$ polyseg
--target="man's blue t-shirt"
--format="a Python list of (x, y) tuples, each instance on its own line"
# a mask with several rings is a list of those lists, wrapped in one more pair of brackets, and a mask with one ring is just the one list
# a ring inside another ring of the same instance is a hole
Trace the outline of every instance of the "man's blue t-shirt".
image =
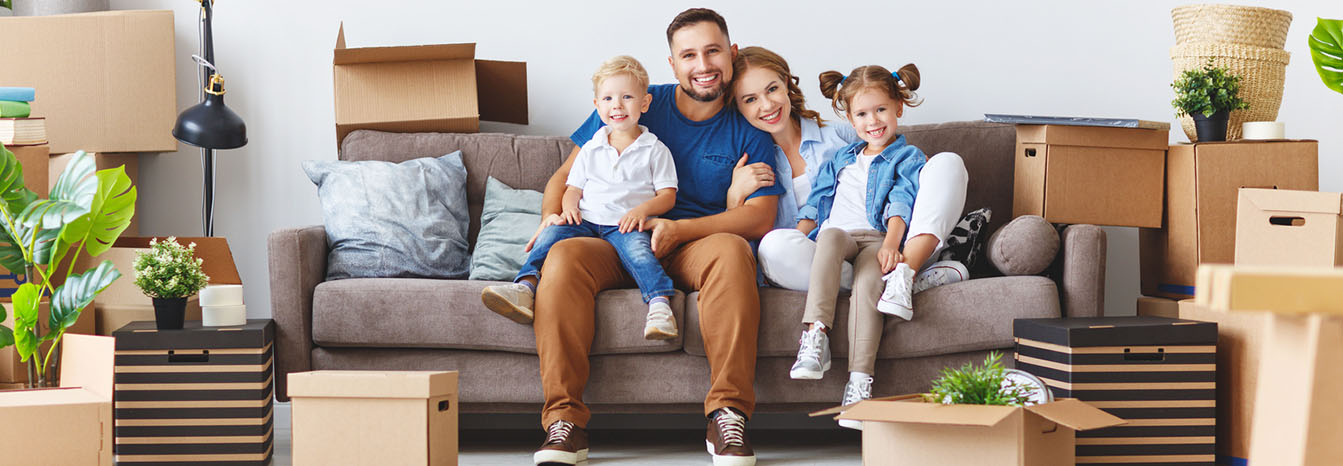
[[(647, 127), (672, 153), (678, 176), (678, 190), (674, 207), (661, 217), (672, 219), (696, 218), (720, 213), (726, 210), (726, 194), (731, 183), (733, 169), (743, 154), (749, 154), (748, 163), (765, 162), (773, 168), (775, 164), (775, 146), (768, 134), (755, 128), (733, 107), (728, 106), (706, 121), (692, 121), (680, 113), (676, 106), (675, 97), (678, 84), (661, 84), (648, 87), (652, 100), (649, 110), (639, 119), (639, 124)], [(596, 130), (605, 125), (595, 111), (571, 136), (571, 141), (580, 146), (591, 140)], [(749, 197), (784, 194), (784, 189), (777, 184), (759, 189)]]

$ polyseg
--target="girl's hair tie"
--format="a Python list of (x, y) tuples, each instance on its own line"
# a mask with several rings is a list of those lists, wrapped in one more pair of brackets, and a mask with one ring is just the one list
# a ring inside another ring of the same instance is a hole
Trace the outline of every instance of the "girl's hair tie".
[(897, 72), (892, 72), (891, 75), (897, 82), (903, 82), (897, 71)]
[(841, 80), (840, 84), (842, 84), (847, 80), (848, 76), (846, 75), (841, 75)]

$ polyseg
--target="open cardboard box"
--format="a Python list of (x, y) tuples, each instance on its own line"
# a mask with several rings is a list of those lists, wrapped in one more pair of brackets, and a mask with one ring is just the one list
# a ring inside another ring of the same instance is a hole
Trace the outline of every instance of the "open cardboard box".
[(114, 338), (71, 334), (63, 338), (64, 351), (60, 369), (60, 388), (5, 391), (0, 393), (0, 451), (4, 452), (5, 464), (95, 465), (112, 466), (113, 419), (112, 412), (115, 342)]
[(1244, 188), (1239, 190), (1235, 239), (1235, 264), (1240, 265), (1270, 265), (1332, 267), (1343, 265), (1343, 194), (1324, 192)]
[[(128, 306), (152, 306), (152, 299), (144, 294), (134, 283), (135, 274), (133, 265), (138, 252), (149, 250), (151, 239), (166, 240), (168, 237), (122, 237), (117, 239), (112, 248), (98, 257), (91, 257), (86, 254), (80, 255), (75, 270), (85, 270), (93, 267), (105, 260), (110, 260), (122, 275), (122, 279), (117, 280), (96, 297), (94, 303), (97, 308), (105, 305)], [(195, 257), (205, 260), (202, 265), (204, 273), (209, 277), (209, 284), (242, 284), (226, 239), (222, 237), (177, 237), (177, 242), (185, 246), (196, 242)]]
[(863, 421), (863, 465), (892, 464), (897, 457), (900, 464), (939, 465), (1070, 466), (1075, 463), (1075, 431), (1096, 429), (1126, 424), (1123, 420), (1075, 399), (1062, 399), (1047, 404), (1023, 407), (976, 405), (947, 405), (925, 402), (919, 394), (865, 400), (854, 405), (838, 407), (816, 412), (812, 416), (838, 414), (837, 418)]
[[(24, 383), (28, 381), (28, 366), (32, 361), (25, 363), (20, 360), (17, 350), (12, 346), (0, 348), (0, 384), (9, 384)], [(96, 316), (91, 307), (82, 311), (75, 324), (66, 329), (66, 333), (91, 335), (96, 333)], [(43, 334), (48, 332), (48, 323), (50, 312), (49, 300), (45, 300), (40, 304), (39, 311), (38, 324), (42, 329)], [(2, 304), (5, 308), (6, 317), (0, 325), (12, 329), (15, 317), (12, 311), (12, 304), (7, 301)], [(44, 358), (50, 346), (51, 342), (43, 342), (39, 348), (39, 355)]]
[(337, 147), (349, 132), (360, 129), (400, 132), (477, 132), (480, 120), (528, 124), (526, 62), (475, 60), (475, 43), (347, 48), (342, 23), (335, 46), (333, 64)]

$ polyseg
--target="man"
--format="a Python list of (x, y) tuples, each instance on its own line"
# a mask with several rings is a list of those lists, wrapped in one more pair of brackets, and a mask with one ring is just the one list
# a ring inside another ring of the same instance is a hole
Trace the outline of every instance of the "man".
[[(716, 465), (754, 465), (755, 457), (744, 430), (744, 422), (754, 409), (753, 385), (759, 316), (755, 261), (748, 240), (757, 240), (772, 228), (780, 186), (761, 188), (741, 206), (725, 212), (726, 195), (736, 161), (745, 153), (749, 162), (774, 163), (772, 139), (754, 128), (734, 109), (726, 106), (725, 94), (732, 79), (732, 61), (738, 48), (730, 42), (725, 19), (710, 9), (690, 9), (679, 14), (668, 27), (669, 61), (679, 83), (650, 86), (653, 102), (641, 122), (671, 149), (680, 183), (674, 208), (663, 216), (644, 225), (651, 233), (653, 250), (678, 287), (699, 290), (700, 326), (712, 375), (704, 411), (709, 420), (705, 444)], [(548, 438), (534, 456), (536, 463), (575, 464), (586, 459), (588, 446), (585, 428), (591, 413), (581, 399), (589, 374), (589, 352), (593, 338), (595, 295), (602, 290), (633, 285), (611, 245), (599, 239), (577, 238), (559, 242), (550, 250), (536, 294), (534, 324), (545, 403), (542, 415)], [(577, 149), (549, 181), (544, 198), (543, 218), (560, 211), (565, 182)], [(595, 113), (570, 137), (581, 147), (602, 124)]]

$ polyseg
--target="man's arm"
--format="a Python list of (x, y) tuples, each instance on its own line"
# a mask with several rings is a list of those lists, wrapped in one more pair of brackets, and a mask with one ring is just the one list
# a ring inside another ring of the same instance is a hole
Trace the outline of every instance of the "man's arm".
[(652, 231), (652, 248), (656, 256), (661, 257), (683, 243), (696, 240), (720, 232), (733, 233), (750, 240), (759, 239), (771, 230), (777, 211), (777, 195), (764, 195), (749, 199), (741, 206), (718, 214), (698, 218), (677, 220), (651, 219)]
[(542, 218), (545, 218), (552, 214), (558, 214), (562, 212), (562, 200), (567, 187), (566, 182), (575, 160), (580, 151), (581, 147), (576, 146), (562, 165), (556, 171), (549, 180), (546, 185), (543, 196), (542, 211)]

